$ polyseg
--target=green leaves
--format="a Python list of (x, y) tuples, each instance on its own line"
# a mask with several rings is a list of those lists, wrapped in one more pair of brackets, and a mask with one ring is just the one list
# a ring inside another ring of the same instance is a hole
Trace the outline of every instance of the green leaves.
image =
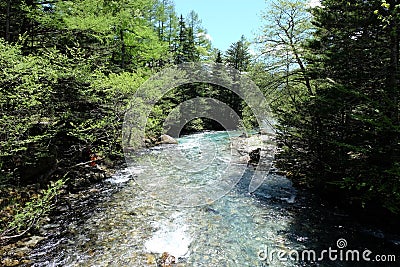
[[(6, 171), (5, 175), (13, 175), (15, 179), (22, 179), (33, 183), (37, 178), (34, 170), (28, 175), (23, 171), (27, 168), (37, 168), (41, 171), (37, 176), (42, 175), (41, 168), (52, 167), (47, 165), (40, 166), (41, 162), (50, 158), (62, 160), (64, 156), (63, 151), (71, 150), (69, 146), (73, 147), (78, 156), (84, 146), (102, 146), (104, 142), (114, 143), (118, 138), (118, 129), (123, 121), (115, 121), (115, 118), (123, 118), (124, 103), (122, 99), (132, 93), (142, 80), (139, 75), (131, 74), (112, 75), (108, 78), (99, 71), (91, 72), (91, 59), (84, 58), (82, 49), (67, 49), (68, 53), (62, 55), (59, 51), (52, 49), (46, 50), (40, 55), (33, 55), (23, 56), (18, 47), (0, 41), (0, 66), (2, 70), (0, 80), (0, 107), (1, 113), (0, 122), (2, 126), (0, 130), (0, 161)], [(119, 85), (109, 86), (100, 84), (105, 81)], [(114, 150), (114, 146), (106, 148)], [(76, 159), (69, 157), (72, 162)]]
[(66, 181), (67, 180), (61, 179), (54, 182), (51, 182), (47, 189), (43, 190), (40, 194), (34, 197), (22, 205), (18, 204), (18, 200), (14, 207), (12, 207), (13, 211), (13, 216), (9, 220), (8, 225), (4, 229), (0, 229), (0, 240), (5, 240), (13, 237), (17, 237), (25, 233), (33, 227), (37, 227), (41, 217), (49, 212), (54, 204), (53, 202), (55, 197), (60, 194), (60, 192)]
[(246, 40), (244, 36), (243, 35), (239, 41), (232, 44), (228, 49), (226, 53), (226, 61), (231, 67), (236, 69), (240, 71), (247, 71), (250, 65), (251, 61), (251, 56), (249, 50), (250, 43)]
[(356, 199), (359, 204), (366, 207), (372, 202), (378, 203), (392, 212), (398, 212), (400, 208), (399, 190), (400, 186), (398, 173), (395, 168), (399, 153), (399, 91), (399, 48), (398, 7), (393, 5), (394, 1), (357, 1), (356, 2), (325, 0), (322, 8), (313, 9), (314, 23), (317, 27), (307, 46), (303, 47), (307, 69), (304, 77), (299, 77), (301, 83), (306, 83), (305, 77), (311, 77), (310, 83), (316, 90), (312, 96), (292, 99), (294, 110), (281, 107), (280, 120), (284, 131), (281, 140), (288, 148), (283, 155), (284, 160), (291, 162), (285, 165), (301, 169), (306, 176), (305, 181), (318, 188), (330, 187), (334, 192), (338, 191), (350, 195), (349, 199)]

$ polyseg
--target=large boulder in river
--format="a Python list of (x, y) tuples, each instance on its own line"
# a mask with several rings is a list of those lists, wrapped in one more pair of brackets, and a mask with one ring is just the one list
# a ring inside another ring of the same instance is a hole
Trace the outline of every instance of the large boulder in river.
[(160, 136), (159, 141), (158, 143), (161, 144), (178, 144), (178, 142), (172, 137), (168, 135), (164, 134)]
[(257, 149), (253, 150), (249, 153), (250, 161), (249, 159), (248, 163), (257, 165), (259, 163), (260, 159), (261, 148), (257, 148)]

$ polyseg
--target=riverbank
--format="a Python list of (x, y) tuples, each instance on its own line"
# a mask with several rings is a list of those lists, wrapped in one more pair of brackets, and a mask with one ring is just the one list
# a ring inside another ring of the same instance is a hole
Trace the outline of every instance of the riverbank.
[[(34, 184), (23, 186), (17, 186), (13, 185), (3, 186), (0, 190), (0, 204), (2, 208), (0, 214), (2, 221), (3, 234), (0, 241), (1, 246), (0, 251), (0, 260), (1, 266), (12, 266), (29, 265), (31, 262), (28, 257), (33, 248), (39, 243), (51, 237), (60, 230), (61, 224), (70, 222), (72, 218), (79, 218), (83, 220), (88, 217), (92, 213), (101, 192), (99, 188), (104, 180), (114, 175), (117, 169), (123, 165), (109, 165), (99, 159), (94, 165), (93, 162), (87, 162), (76, 167), (70, 173), (68, 179), (62, 180), (63, 183), (51, 199), (48, 199), (48, 203), (43, 204), (43, 198), (45, 190), (38, 184)], [(10, 230), (18, 219), (18, 226), (23, 228), (14, 232)], [(27, 223), (21, 221), (19, 213), (26, 217)], [(25, 209), (31, 203), (32, 209), (42, 209), (39, 211)], [(53, 187), (54, 183), (53, 181), (49, 184), (49, 189)], [(29, 217), (29, 212), (37, 212)], [(88, 204), (82, 207), (82, 203)], [(57, 180), (56, 176), (53, 180)], [(38, 203), (42, 203), (40, 207)]]
[[(39, 202), (43, 191), (43, 185), (37, 184), (33, 184), (22, 186), (11, 185), (0, 187), (0, 205), (2, 208), (0, 212), (0, 218), (2, 218), (1, 227), (6, 230), (0, 236), (0, 260), (1, 266), (17, 266), (31, 263), (28, 256), (36, 245), (40, 242), (46, 242), (47, 239), (56, 239), (61, 238), (65, 233), (61, 230), (66, 228), (63, 224), (69, 224), (75, 221), (79, 224), (83, 224), (95, 210), (96, 206), (109, 197), (119, 189), (110, 187), (106, 180), (113, 176), (118, 175), (117, 171), (124, 168), (125, 164), (124, 160), (120, 159), (116, 159), (114, 163), (104, 159), (97, 157), (89, 161), (76, 164), (67, 171), (63, 171), (64, 175), (59, 175), (55, 174), (49, 178), (51, 185), (62, 176), (66, 177), (65, 182), (58, 191), (55, 197), (48, 204), (49, 206), (43, 214), (38, 214), (31, 225), (27, 225), (25, 230), (19, 232), (8, 236), (5, 232), (11, 226), (17, 215), (27, 203), (33, 203), (37, 198)], [(166, 135), (163, 135), (158, 138), (150, 138), (145, 140), (146, 147), (149, 148), (164, 144), (177, 144), (176, 140)]]
[[(258, 167), (262, 170), (269, 170), (271, 173), (285, 176), (292, 182), (294, 187), (305, 195), (310, 194), (320, 202), (322, 206), (328, 210), (332, 210), (334, 214), (342, 215), (353, 218), (361, 224), (364, 223), (369, 225), (373, 230), (366, 230), (365, 234), (377, 239), (380, 242), (386, 243), (389, 247), (396, 247), (400, 246), (400, 230), (398, 227), (400, 220), (400, 216), (383, 209), (378, 205), (370, 205), (363, 207), (356, 201), (348, 203), (348, 197), (343, 196), (340, 192), (320, 189), (312, 188), (303, 183), (298, 183), (296, 179), (290, 172), (286, 172), (277, 168), (277, 161), (279, 150), (272, 141), (274, 137), (263, 132), (259, 132), (248, 137), (242, 136), (233, 138), (232, 148), (234, 148), (234, 153), (240, 157), (240, 162), (249, 164), (254, 167)], [(259, 159), (259, 165), (251, 162), (250, 154), (258, 151)]]

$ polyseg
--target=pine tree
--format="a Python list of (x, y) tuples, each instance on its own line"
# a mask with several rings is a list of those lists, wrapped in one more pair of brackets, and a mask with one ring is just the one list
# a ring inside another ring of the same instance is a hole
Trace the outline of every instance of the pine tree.
[(175, 63), (178, 64), (185, 62), (194, 62), (199, 60), (200, 59), (196, 49), (195, 40), (195, 35), (194, 30), (192, 26), (187, 27), (186, 24), (184, 17), (181, 15), (179, 22), (179, 39), (177, 43), (177, 46), (175, 58)]
[(244, 36), (242, 36), (240, 40), (232, 44), (226, 52), (226, 61), (228, 65), (240, 71), (247, 71), (248, 68), (250, 63), (251, 56), (249, 52), (249, 44), (246, 40)]
[[(228, 66), (237, 70), (241, 72), (246, 72), (250, 66), (250, 62), (251, 56), (249, 52), (249, 44), (243, 35), (240, 40), (232, 44), (231, 45), (226, 52), (224, 61), (226, 62)], [(221, 100), (231, 107), (240, 117), (243, 109), (242, 104), (243, 100), (235, 93), (227, 89), (220, 89), (224, 92), (220, 94), (225, 99)], [(238, 86), (238, 82), (239, 77), (233, 77), (233, 87)]]
[(396, 2), (386, 5), (379, 1), (340, 1), (326, 0), (321, 2), (322, 6), (313, 10), (314, 19), (317, 30), (308, 46), (310, 52), (307, 57), (312, 83), (315, 87), (315, 96), (303, 99), (295, 109), (299, 115), (285, 118), (285, 123), (291, 127), (297, 129), (297, 136), (288, 140), (295, 141), (287, 146), (289, 155), (298, 169), (303, 170), (306, 175), (305, 183), (329, 191), (344, 193), (353, 203), (381, 205), (393, 212), (399, 212), (400, 195), (398, 191), (399, 185), (399, 120), (398, 116), (399, 78), (398, 70), (399, 38), (398, 19)]

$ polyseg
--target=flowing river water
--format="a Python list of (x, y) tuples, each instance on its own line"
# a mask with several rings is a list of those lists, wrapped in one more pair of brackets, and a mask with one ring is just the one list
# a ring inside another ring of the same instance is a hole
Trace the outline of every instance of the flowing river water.
[[(91, 190), (99, 191), (97, 200), (75, 204), (81, 208), (69, 217), (54, 217), (47, 227), (55, 229), (50, 237), (32, 252), (31, 257), (34, 266), (158, 266), (162, 253), (166, 252), (175, 257), (177, 263), (170, 266), (209, 266), (213, 267), (238, 266), (400, 266), (400, 239), (398, 235), (385, 232), (374, 226), (360, 221), (338, 208), (325, 204), (309, 193), (296, 190), (288, 179), (272, 172), (257, 191), (249, 194), (248, 187), (254, 168), (245, 168), (239, 182), (224, 196), (209, 204), (191, 207), (178, 207), (164, 204), (154, 198), (154, 193), (142, 189), (135, 180), (135, 176), (158, 181), (160, 174), (167, 180), (182, 179), (170, 165), (161, 160), (157, 162), (157, 175), (147, 169), (147, 165), (139, 163), (120, 170), (113, 176)], [(209, 166), (181, 183), (204, 183), (226, 162), (230, 152), (228, 134), (220, 132), (210, 132), (187, 136), (179, 139), (179, 145), (158, 147), (145, 151), (142, 158), (151, 157), (158, 160), (164, 152), (171, 158), (171, 151), (184, 151), (185, 156), (201, 162), (202, 152), (210, 144), (221, 148)], [(347, 249), (360, 250), (360, 256), (367, 249), (371, 251), (370, 259), (379, 254), (396, 256), (397, 263), (386, 263), (379, 265), (375, 262), (358, 261), (340, 260), (340, 249), (345, 254)], [(331, 261), (326, 254), (320, 262), (321, 251), (330, 248), (338, 251), (336, 261)], [(317, 259), (302, 259), (303, 250), (315, 250)], [(166, 199), (173, 199), (176, 193), (171, 186), (171, 195)], [(169, 194), (168, 188), (162, 192), (164, 196)], [(271, 259), (265, 256), (274, 252)], [(283, 259), (277, 259), (280, 252)], [(339, 244), (338, 239), (347, 244)]]

